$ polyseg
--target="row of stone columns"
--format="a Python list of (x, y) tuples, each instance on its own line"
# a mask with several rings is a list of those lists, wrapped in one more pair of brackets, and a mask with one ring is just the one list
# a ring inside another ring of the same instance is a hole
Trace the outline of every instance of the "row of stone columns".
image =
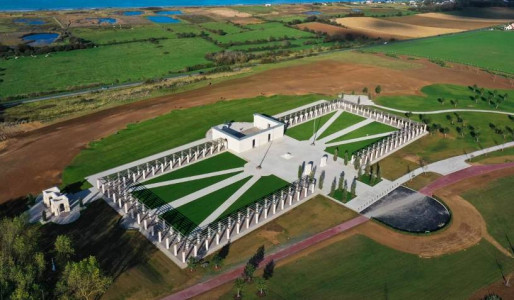
[(289, 127), (303, 123), (310, 120), (326, 114), (336, 109), (337, 109), (336, 103), (328, 102), (326, 103), (318, 104), (312, 107), (296, 112), (290, 114), (282, 117), (279, 119), (282, 121)]

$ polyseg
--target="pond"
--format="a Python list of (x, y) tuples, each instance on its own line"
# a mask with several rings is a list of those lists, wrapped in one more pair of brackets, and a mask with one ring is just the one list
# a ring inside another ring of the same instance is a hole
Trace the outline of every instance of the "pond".
[(112, 18), (98, 18), (98, 23), (100, 24), (105, 23), (110, 24), (114, 24), (118, 21), (116, 19)]
[(139, 16), (143, 14), (143, 11), (126, 11), (122, 13), (124, 14), (122, 15), (127, 16)]
[(166, 11), (158, 11), (154, 13), (157, 15), (179, 15), (183, 13), (179, 10), (168, 10)]
[(181, 21), (179, 20), (171, 17), (165, 16), (148, 16), (147, 19), (155, 23), (178, 23)]
[(42, 25), (46, 22), (40, 19), (35, 19), (23, 18), (19, 18), (14, 20), (15, 23), (21, 23), (29, 25)]
[(318, 11), (307, 11), (305, 12), (304, 13), (304, 14), (309, 15), (321, 15), (322, 13)]
[(424, 233), (436, 231), (447, 225), (450, 221), (450, 213), (444, 205), (435, 199), (422, 194), (418, 192), (402, 186), (400, 186), (389, 193), (360, 213), (368, 217), (373, 218), (387, 225), (399, 230), (414, 233)]
[(28, 42), (28, 45), (33, 46), (43, 46), (48, 45), (54, 42), (59, 36), (59, 34), (55, 33), (34, 33), (36, 34), (32, 34), (26, 35), (22, 37), (23, 41)]

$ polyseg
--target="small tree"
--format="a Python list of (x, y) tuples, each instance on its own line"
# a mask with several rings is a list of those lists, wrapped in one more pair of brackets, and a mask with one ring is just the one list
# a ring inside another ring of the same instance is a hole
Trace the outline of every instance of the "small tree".
[(301, 164), (298, 168), (298, 179), (301, 179), (303, 174), (303, 167)]
[(337, 161), (338, 155), (338, 148), (337, 146), (334, 150), (333, 161)]
[(351, 192), (352, 196), (355, 196), (356, 194), (357, 176), (356, 178), (355, 176), (352, 182), (351, 188)]
[(377, 162), (376, 167), (376, 173), (377, 181), (381, 181), (381, 171), (380, 166)]
[(190, 257), (187, 261), (188, 269), (189, 267), (190, 272), (192, 272), (198, 267), (199, 261), (198, 259), (194, 257)]
[(355, 154), (354, 161), (354, 166), (355, 170), (359, 170), (360, 168), (360, 158), (356, 155)]
[(244, 279), (240, 277), (236, 279), (235, 284), (236, 292), (237, 290), (236, 297), (238, 299), (240, 299), (242, 295), (241, 294), (242, 291), (244, 287), (245, 283)]
[(368, 92), (368, 88), (366, 87), (364, 87), (362, 91), (362, 93), (367, 94)]
[(275, 265), (274, 260), (272, 260), (268, 262), (264, 268), (263, 274), (263, 278), (267, 280), (271, 278), (273, 276), (274, 270)]
[(349, 154), (348, 150), (345, 150), (344, 159), (344, 165), (347, 166), (349, 161)]
[(360, 105), (361, 103), (361, 99), (359, 95), (358, 97), (357, 104)]
[(325, 172), (323, 171), (322, 171), (319, 178), (318, 182), (318, 186), (320, 190), (323, 189), (324, 180), (325, 176)]
[(256, 269), (256, 268), (253, 264), (249, 263), (247, 263), (243, 271), (243, 274), (242, 274), (244, 278), (247, 282), (251, 282), (253, 279), (254, 273)]
[(111, 277), (103, 276), (95, 257), (91, 256), (79, 262), (68, 263), (62, 275), (60, 280), (57, 284), (56, 289), (57, 293), (64, 296), (64, 298), (83, 299), (96, 299), (105, 292), (112, 281)]
[(382, 90), (381, 86), (379, 85), (377, 85), (375, 89), (376, 94), (380, 94)]
[(338, 187), (337, 189), (342, 191), (344, 184), (344, 173), (341, 173), (339, 179), (338, 183)]
[(248, 263), (252, 264), (255, 268), (257, 268), (264, 258), (265, 252), (264, 246), (262, 245), (257, 249), (256, 253), (252, 256), (248, 262)]
[(337, 185), (336, 178), (334, 178), (334, 180), (332, 182), (330, 193), (331, 196), (333, 196), (335, 192), (336, 186)]
[(75, 250), (73, 249), (71, 240), (68, 236), (64, 235), (58, 235), (54, 244), (54, 250), (56, 254), (56, 257), (58, 265), (64, 268), (64, 267), (72, 257), (75, 253)]
[(216, 270), (220, 269), (220, 268), (222, 264), (223, 259), (222, 258), (219, 254), (217, 254), (213, 257), (212, 262), (212, 264)]
[(267, 281), (260, 277), (256, 279), (256, 286), (258, 290), (258, 294), (259, 296), (263, 296), (266, 294), (267, 288)]

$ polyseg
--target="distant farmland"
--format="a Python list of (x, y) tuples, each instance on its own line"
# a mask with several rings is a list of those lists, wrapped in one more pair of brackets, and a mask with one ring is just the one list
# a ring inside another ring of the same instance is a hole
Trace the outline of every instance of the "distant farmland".
[(514, 61), (511, 54), (514, 47), (514, 32), (498, 31), (490, 31), (470, 32), (423, 39), (373, 47), (370, 51), (384, 52), (384, 53), (425, 57), (431, 59), (460, 63), (474, 66), (489, 70), (507, 73), (514, 74)]

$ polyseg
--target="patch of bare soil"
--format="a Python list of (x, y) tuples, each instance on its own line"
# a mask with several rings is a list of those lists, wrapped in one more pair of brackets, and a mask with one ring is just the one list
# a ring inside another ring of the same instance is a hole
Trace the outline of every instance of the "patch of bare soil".
[(510, 280), (510, 286), (505, 286), (503, 280), (494, 283), (490, 285), (480, 289), (473, 294), (469, 299), (472, 300), (482, 300), (487, 295), (491, 294), (495, 294), (501, 297), (501, 299), (507, 300), (510, 299), (514, 299), (514, 273), (510, 273), (505, 277)]
[(435, 83), (445, 83), (467, 85), (478, 83), (486, 88), (511, 89), (511, 82), (507, 79), (495, 76), (467, 66), (456, 65), (451, 68), (444, 68), (422, 59), (415, 61), (421, 68), (406, 70), (396, 70), (367, 64), (361, 64), (331, 60), (320, 60), (308, 64), (298, 65), (265, 71), (251, 76), (225, 81), (221, 83), (186, 92), (137, 102), (111, 108), (51, 125), (19, 135), (11, 140), (8, 148), (0, 152), (0, 203), (31, 193), (38, 193), (45, 188), (60, 183), (60, 175), (62, 171), (82, 149), (86, 148), (89, 142), (103, 138), (125, 128), (127, 124), (142, 121), (168, 112), (173, 109), (186, 108), (213, 103), (222, 99), (229, 100), (255, 97), (261, 95), (299, 95), (315, 93), (333, 95), (343, 91), (360, 90), (364, 87), (382, 85), (383, 94), (418, 94), (421, 87)]
[(413, 25), (430, 27), (443, 28), (450, 28), (464, 30), (471, 30), (493, 26), (504, 23), (498, 20), (490, 19), (462, 18), (460, 19), (451, 19), (438, 16), (440, 15), (447, 16), (443, 14), (416, 14), (418, 15), (395, 17), (383, 18), (386, 20), (401, 23)]

